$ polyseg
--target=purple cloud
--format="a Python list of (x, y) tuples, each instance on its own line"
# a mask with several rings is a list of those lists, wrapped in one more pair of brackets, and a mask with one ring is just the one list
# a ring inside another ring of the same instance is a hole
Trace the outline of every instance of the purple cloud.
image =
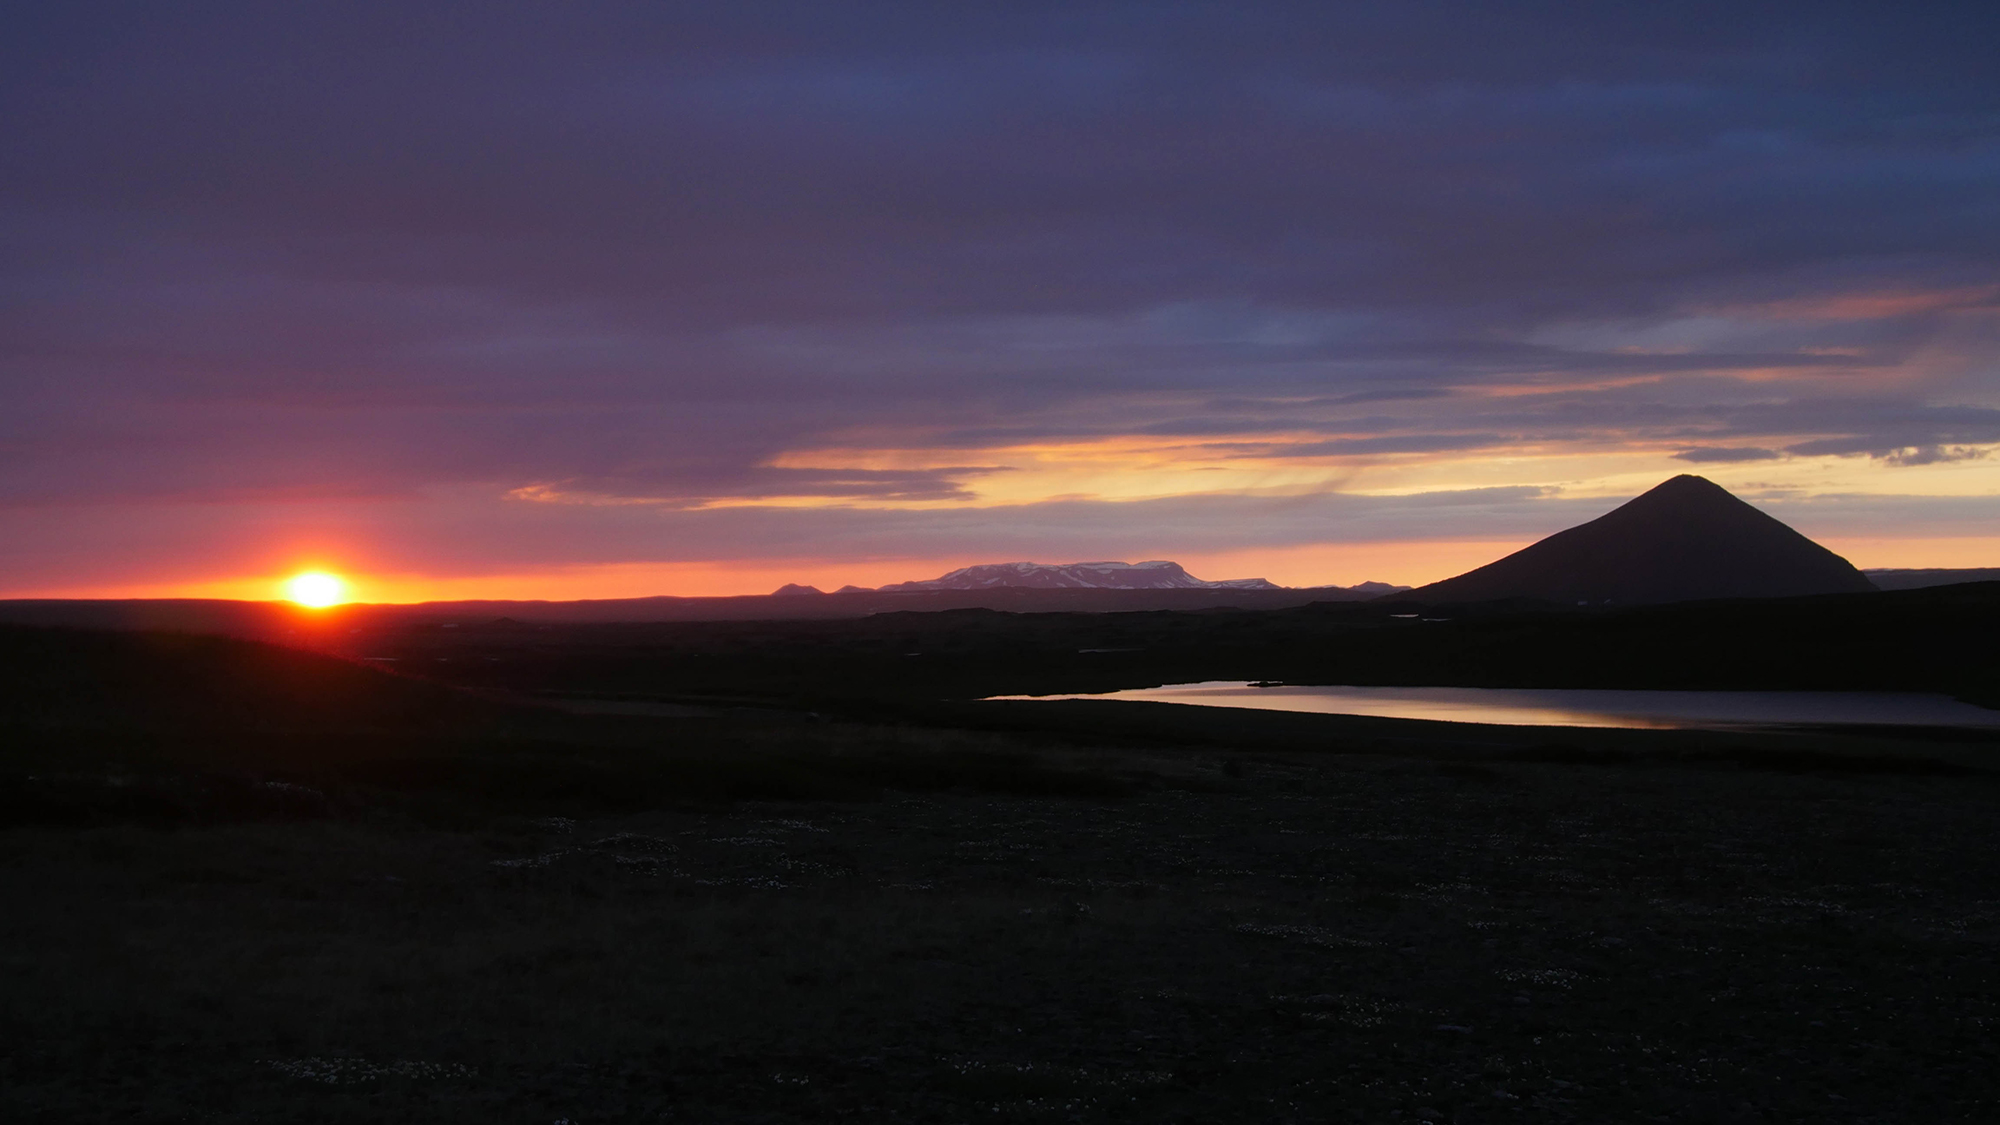
[(1753, 447), (1696, 447), (1679, 451), (1672, 456), (1676, 459), (1698, 464), (1707, 463), (1729, 464), (1778, 459), (1784, 455), (1776, 451)]

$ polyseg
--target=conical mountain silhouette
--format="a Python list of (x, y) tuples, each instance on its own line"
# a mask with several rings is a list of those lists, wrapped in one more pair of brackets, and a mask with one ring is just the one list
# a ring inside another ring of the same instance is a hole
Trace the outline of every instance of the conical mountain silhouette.
[(1569, 603), (1641, 604), (1717, 598), (1768, 597), (1871, 591), (1875, 586), (1850, 563), (1703, 477), (1681, 474), (1595, 520), (1565, 530), (1485, 566), (1397, 597), (1432, 602), (1467, 602), (1523, 598)]

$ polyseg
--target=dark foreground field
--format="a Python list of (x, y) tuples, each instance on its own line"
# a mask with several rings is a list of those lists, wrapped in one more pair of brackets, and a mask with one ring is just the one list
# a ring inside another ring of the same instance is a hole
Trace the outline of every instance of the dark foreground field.
[(1187, 754), (1115, 762), (1165, 779), (1119, 798), (887, 793), (872, 800), (739, 803), (565, 819), (503, 814), (476, 826), (330, 817), (292, 822), (15, 828), (4, 835), (4, 1116), (15, 1121), (1003, 1121), (1994, 1120), (2000, 1113), (1997, 790), (1984, 778), (1758, 772), (1726, 767), (1434, 762), (1304, 755)]
[(0, 817), (0, 1119), (29, 1122), (1208, 1121), (1988, 1121), (2000, 1119), (2000, 787), (1982, 744), (1843, 742), (1825, 755), (1811, 733), (1747, 744), (1674, 735), (1521, 734), (1427, 724), (1322, 724), (1319, 737), (1162, 739), (1144, 723), (972, 732), (741, 715), (613, 720), (476, 709), (418, 686), (347, 682), (335, 695), (367, 722), (286, 724), (243, 700), (290, 684), (289, 707), (313, 715), (312, 667), (285, 664), (275, 681), (229, 648), (203, 653), (213, 712), (251, 715), (236, 724), (152, 712), (99, 723), (49, 690), (13, 700)]

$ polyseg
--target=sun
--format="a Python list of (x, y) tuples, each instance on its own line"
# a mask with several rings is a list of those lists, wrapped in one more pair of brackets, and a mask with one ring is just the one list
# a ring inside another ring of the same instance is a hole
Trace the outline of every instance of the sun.
[(291, 601), (308, 608), (323, 608), (339, 604), (346, 600), (346, 582), (337, 575), (318, 571), (300, 573), (284, 583), (286, 595)]

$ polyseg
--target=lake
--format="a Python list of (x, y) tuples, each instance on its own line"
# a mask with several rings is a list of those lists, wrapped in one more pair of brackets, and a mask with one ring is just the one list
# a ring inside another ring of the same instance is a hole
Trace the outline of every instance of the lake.
[(1161, 702), (1191, 705), (1508, 725), (1632, 728), (1731, 728), (1828, 724), (2000, 728), (2000, 713), (1939, 694), (1872, 692), (1679, 691), (1428, 687), (1280, 686), (1258, 687), (1242, 681), (1210, 681), (1096, 694), (993, 697), (997, 699), (1083, 699)]

